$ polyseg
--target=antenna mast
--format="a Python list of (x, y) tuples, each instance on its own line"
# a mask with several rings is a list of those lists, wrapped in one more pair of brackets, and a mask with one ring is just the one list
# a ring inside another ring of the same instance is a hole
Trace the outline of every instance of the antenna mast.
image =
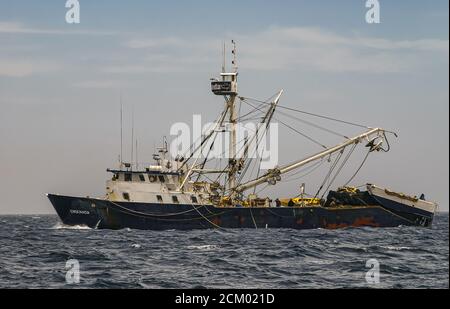
[(134, 145), (134, 105), (132, 108), (132, 124), (131, 141), (131, 169), (133, 169), (133, 165)]
[(233, 58), (232, 62), (234, 73), (236, 73), (238, 72), (237, 59), (237, 51), (236, 44), (234, 40), (232, 40), (233, 49), (232, 50)]
[(225, 73), (226, 71), (226, 46), (224, 41), (223, 43), (223, 49), (222, 53), (223, 59), (222, 69), (222, 73)]
[[(217, 95), (223, 96), (228, 110), (230, 129), (229, 155), (228, 174), (228, 186), (230, 189), (236, 187), (236, 175), (238, 171), (238, 164), (236, 159), (237, 153), (236, 149), (237, 147), (237, 135), (236, 128), (238, 115), (237, 114), (237, 110), (235, 104), (236, 98), (238, 94), (237, 89), (237, 78), (238, 74), (236, 44), (234, 40), (232, 40), (233, 50), (232, 48), (233, 59), (232, 63), (234, 72), (226, 72), (226, 68), (225, 43), (223, 46), (223, 58), (224, 62), (222, 67), (221, 80), (215, 79), (211, 82), (211, 89), (214, 94)], [(235, 194), (235, 192), (231, 194)]]
[(136, 151), (135, 149), (136, 153), (135, 155), (136, 157), (136, 170), (139, 170), (138, 159), (138, 138), (136, 138), (136, 145), (135, 143)]
[(225, 81), (227, 77), (231, 81), (232, 85), (234, 84), (235, 91), (231, 93), (228, 99), (225, 95), (225, 99), (228, 103), (229, 109), (229, 122), (231, 126), (230, 134), (229, 157), (229, 165), (228, 182), (228, 186), (230, 189), (236, 187), (236, 173), (238, 172), (237, 155), (237, 149), (236, 151), (237, 143), (237, 134), (236, 129), (238, 116), (235, 101), (237, 94), (237, 75), (238, 75), (236, 63), (236, 44), (234, 40), (232, 40), (233, 49), (232, 50), (233, 58), (232, 62), (234, 73), (223, 73), (228, 75), (222, 75)]
[(123, 162), (123, 109), (122, 98), (122, 94), (120, 94), (120, 159), (119, 157), (120, 165), (120, 169), (122, 168)]

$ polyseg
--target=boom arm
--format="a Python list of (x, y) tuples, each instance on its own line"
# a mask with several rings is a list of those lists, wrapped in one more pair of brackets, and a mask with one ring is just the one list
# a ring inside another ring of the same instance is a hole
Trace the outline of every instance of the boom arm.
[(264, 183), (283, 174), (285, 174), (291, 171), (299, 168), (309, 163), (320, 159), (325, 157), (329, 155), (340, 151), (350, 145), (359, 143), (362, 139), (367, 138), (369, 139), (371, 136), (375, 135), (379, 136), (385, 133), (385, 130), (378, 128), (376, 128), (350, 139), (343, 143), (334, 147), (328, 149), (306, 158), (291, 164), (287, 165), (283, 167), (270, 170), (264, 175), (256, 179), (235, 187), (235, 192), (243, 192), (251, 188), (255, 187)]

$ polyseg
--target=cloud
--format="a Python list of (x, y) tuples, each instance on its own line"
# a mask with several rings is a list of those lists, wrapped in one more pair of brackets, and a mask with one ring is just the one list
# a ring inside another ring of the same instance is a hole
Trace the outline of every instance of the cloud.
[(401, 41), (394, 41), (383, 39), (368, 39), (360, 38), (358, 43), (365, 47), (384, 50), (398, 50), (425, 51), (440, 52), (449, 53), (449, 40), (429, 39), (424, 39), (412, 41), (405, 40)]
[[(449, 41), (436, 39), (404, 40), (395, 40), (383, 39), (358, 35), (342, 35), (317, 28), (299, 27), (273, 27), (263, 31), (245, 34), (239, 33), (230, 33), (229, 37), (238, 40), (239, 64), (247, 69), (266, 70), (306, 69), (330, 72), (394, 73), (416, 69), (424, 63), (424, 52), (435, 53), (448, 59)], [(142, 62), (143, 66), (137, 67), (124, 67), (123, 73), (140, 73), (148, 71), (152, 68), (171, 68), (175, 70), (190, 70), (207, 61), (217, 60), (215, 56), (220, 50), (221, 42), (215, 37), (190, 38), (186, 37), (182, 38), (171, 37), (165, 38), (155, 37), (153, 38), (135, 38), (126, 42), (125, 46), (134, 50), (142, 50), (144, 54)]]
[(404, 71), (419, 67), (423, 61), (421, 51), (448, 53), (448, 40), (433, 40), (399, 41), (357, 36), (359, 35), (347, 36), (341, 35), (314, 28), (272, 28), (252, 36), (240, 35), (235, 37), (242, 42), (243, 58), (241, 62), (255, 69), (279, 69), (300, 68), (331, 72), (391, 73)]
[(163, 73), (188, 72), (193, 70), (200, 71), (204, 70), (212, 65), (216, 66), (216, 62), (220, 60), (216, 47), (221, 45), (219, 40), (216, 45), (212, 44), (208, 47), (205, 43), (196, 44), (195, 40), (189, 42), (182, 39), (176, 40), (172, 39), (140, 40), (133, 40), (131, 44), (124, 44), (133, 50), (136, 55), (132, 57), (133, 61), (123, 60), (108, 66), (103, 69), (104, 72), (114, 74), (130, 74)]
[(179, 38), (171, 37), (166, 37), (168, 38), (146, 39), (133, 39), (125, 43), (125, 46), (135, 49), (144, 48), (151, 48), (172, 47), (182, 47), (186, 45), (186, 43), (183, 39)]
[(13, 77), (17, 78), (30, 76), (34, 74), (47, 73), (61, 69), (59, 65), (55, 63), (44, 61), (36, 61), (34, 62), (18, 60), (10, 60), (12, 59), (4, 60), (0, 59), (0, 76)]
[(33, 72), (33, 67), (30, 63), (20, 62), (0, 61), (0, 76), (15, 77), (23, 77), (31, 75)]
[[(238, 43), (238, 64), (241, 68), (262, 71), (292, 70), (346, 73), (345, 72), (375, 74), (386, 73), (409, 72), (423, 68), (434, 63), (448, 63), (449, 41), (444, 39), (396, 40), (364, 36), (357, 33), (344, 35), (319, 28), (303, 27), (273, 27), (249, 33), (228, 33), (227, 37), (235, 39)], [(215, 36), (189, 36), (179, 37), (175, 36), (135, 35), (123, 42), (117, 49), (111, 50), (109, 60), (103, 55), (96, 65), (98, 72), (110, 74), (126, 74), (130, 75), (154, 73), (167, 73), (197, 71), (207, 71), (212, 67), (217, 68), (220, 58), (222, 41)], [(22, 61), (16, 59), (0, 58), (0, 76), (21, 77), (55, 70), (58, 66), (50, 61), (44, 62), (34, 59)], [(33, 28), (18, 22), (0, 22), (0, 33), (17, 34), (58, 34), (111, 35), (120, 33), (82, 30), (56, 30)], [(74, 86), (85, 88), (111, 88), (116, 86), (108, 82), (101, 80), (81, 82)]]
[(154, 54), (143, 56), (138, 65), (132, 64), (117, 64), (105, 67), (103, 72), (111, 74), (135, 74), (158, 73), (165, 73), (188, 72), (193, 70), (200, 71), (204, 71), (210, 64), (214, 64), (210, 56), (206, 56), (198, 57), (192, 54), (187, 53), (183, 55), (177, 54), (172, 52), (168, 53), (164, 55)]
[(0, 22), (0, 34), (11, 34), (48, 35), (84, 35), (105, 36), (121, 34), (126, 34), (122, 33), (110, 31), (82, 30), (76, 30), (72, 27), (63, 30), (59, 29), (51, 29), (33, 28), (26, 25), (20, 22)]
[(76, 83), (73, 84), (73, 86), (78, 88), (93, 89), (118, 89), (129, 88), (133, 86), (133, 85), (128, 82), (124, 81), (114, 80), (87, 80), (89, 81), (84, 81)]
[(346, 36), (316, 28), (300, 27), (280, 28), (282, 27), (273, 27), (259, 34), (260, 38), (274, 39), (279, 42), (290, 42), (294, 45), (300, 43), (305, 43), (309, 45), (324, 46), (348, 46), (356, 48), (370, 48), (380, 50), (426, 50), (431, 51), (444, 52), (449, 50), (448, 40), (430, 39), (408, 40), (402, 40), (398, 41), (381, 38), (367, 37), (360, 34), (355, 34), (351, 36)]

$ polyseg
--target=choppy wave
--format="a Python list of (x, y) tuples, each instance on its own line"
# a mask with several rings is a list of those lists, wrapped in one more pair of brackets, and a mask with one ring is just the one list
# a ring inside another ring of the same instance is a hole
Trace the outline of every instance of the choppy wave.
[(193, 245), (195, 246), (187, 246), (188, 249), (195, 250), (200, 250), (207, 251), (214, 250), (219, 248), (219, 246), (215, 245), (201, 245), (197, 246)]
[[(89, 229), (85, 226), (66, 226), (60, 223), (56, 216), (0, 216), (0, 288), (60, 288), (71, 287), (65, 283), (66, 262), (77, 260), (81, 270), (79, 284), (74, 287), (87, 288), (316, 288), (360, 288), (369, 287), (392, 288), (449, 288), (449, 225), (448, 214), (439, 214), (433, 229), (403, 227), (383, 229), (361, 228), (338, 230), (288, 230), (268, 229), (246, 230), (158, 231), (123, 230), (119, 231)], [(375, 259), (379, 264), (381, 283), (372, 287), (366, 281), (367, 261)]]
[(61, 222), (57, 222), (51, 229), (60, 230), (60, 229), (65, 230), (92, 230), (91, 228), (85, 225), (76, 225), (70, 226), (72, 225), (66, 225)]
[(410, 247), (394, 246), (380, 246), (380, 248), (381, 248), (393, 251), (412, 250), (412, 248)]

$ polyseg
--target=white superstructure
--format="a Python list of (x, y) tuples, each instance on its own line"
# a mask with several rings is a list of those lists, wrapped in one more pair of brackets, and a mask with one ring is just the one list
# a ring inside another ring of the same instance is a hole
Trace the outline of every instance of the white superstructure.
[(169, 160), (168, 155), (167, 145), (165, 144), (154, 157), (156, 164), (148, 167), (144, 170), (134, 171), (130, 164), (121, 164), (125, 169), (114, 170), (108, 169), (113, 175), (112, 179), (108, 180), (106, 184), (106, 199), (115, 202), (123, 202), (173, 204), (192, 204), (197, 205), (209, 203), (210, 195), (212, 190), (208, 184), (202, 183), (187, 182), (180, 191), (180, 186), (186, 172), (186, 168), (181, 168), (183, 159)]

